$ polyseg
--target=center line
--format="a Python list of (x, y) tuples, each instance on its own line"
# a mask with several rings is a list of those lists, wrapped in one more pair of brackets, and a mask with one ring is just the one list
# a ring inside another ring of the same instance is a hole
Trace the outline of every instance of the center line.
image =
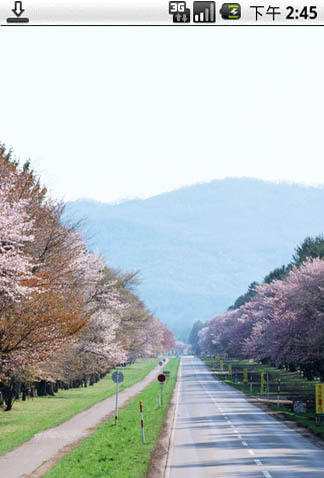
[(256, 459), (254, 460), (257, 465), (262, 466), (262, 462), (258, 459)]
[(249, 455), (255, 455), (254, 451), (250, 449), (247, 451), (251, 454)]
[(264, 476), (264, 477), (268, 478), (272, 478), (272, 476), (268, 471), (264, 471), (262, 472)]
[(245, 441), (240, 442), (244, 445), (242, 446), (248, 446), (247, 442)]

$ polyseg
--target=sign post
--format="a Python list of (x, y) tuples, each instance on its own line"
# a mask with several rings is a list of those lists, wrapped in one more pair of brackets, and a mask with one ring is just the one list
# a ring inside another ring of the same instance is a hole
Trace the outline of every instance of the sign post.
[(112, 378), (113, 382), (116, 383), (116, 393), (115, 412), (115, 425), (117, 425), (118, 421), (118, 399), (119, 387), (119, 383), (122, 383), (124, 379), (124, 376), (122, 372), (118, 370), (118, 367), (114, 373), (113, 371)]
[(161, 407), (163, 404), (163, 385), (166, 379), (166, 376), (163, 374), (159, 374), (157, 378), (161, 385)]
[(315, 385), (316, 399), (316, 423), (320, 423), (320, 416), (324, 416), (324, 402), (323, 404), (324, 397), (324, 384), (320, 383)]
[(261, 372), (261, 387), (260, 392), (262, 395), (266, 395), (266, 381), (265, 377), (266, 373), (265, 372)]
[(144, 429), (143, 412), (143, 406), (142, 401), (138, 402), (140, 403), (140, 411), (141, 423), (142, 439), (142, 443), (146, 442), (145, 441), (144, 433)]

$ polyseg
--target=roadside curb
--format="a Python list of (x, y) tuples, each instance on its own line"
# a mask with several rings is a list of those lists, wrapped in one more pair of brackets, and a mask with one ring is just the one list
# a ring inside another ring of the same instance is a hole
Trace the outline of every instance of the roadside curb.
[(158, 438), (156, 447), (155, 448), (148, 469), (147, 478), (167, 478), (166, 474), (170, 447), (171, 447), (177, 408), (177, 400), (180, 383), (179, 376), (180, 378), (181, 362), (181, 358), (180, 360), (176, 383), (169, 403), (169, 407)]

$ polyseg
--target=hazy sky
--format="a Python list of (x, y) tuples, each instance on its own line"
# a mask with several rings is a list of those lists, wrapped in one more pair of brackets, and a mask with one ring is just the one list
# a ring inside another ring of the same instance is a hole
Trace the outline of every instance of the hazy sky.
[(1, 65), (0, 141), (12, 146), (21, 158), (31, 157), (34, 165), (55, 196), (68, 200), (83, 197), (106, 201), (114, 201), (129, 197), (154, 195), (186, 184), (231, 176), (250, 176), (267, 179), (312, 183), (324, 183), (323, 139), (324, 135), (324, 60), (322, 28), (161, 28), (58, 28), (0, 29)]

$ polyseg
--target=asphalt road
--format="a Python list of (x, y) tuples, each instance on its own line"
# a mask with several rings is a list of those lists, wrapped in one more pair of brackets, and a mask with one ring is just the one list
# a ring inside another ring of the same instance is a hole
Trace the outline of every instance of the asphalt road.
[(165, 478), (207, 478), (211, 477), (288, 478), (324, 478), (324, 451), (298, 433), (273, 418), (257, 407), (246, 401), (242, 393), (214, 379), (207, 368), (199, 359), (192, 357), (183, 357), (181, 363), (176, 412)]

